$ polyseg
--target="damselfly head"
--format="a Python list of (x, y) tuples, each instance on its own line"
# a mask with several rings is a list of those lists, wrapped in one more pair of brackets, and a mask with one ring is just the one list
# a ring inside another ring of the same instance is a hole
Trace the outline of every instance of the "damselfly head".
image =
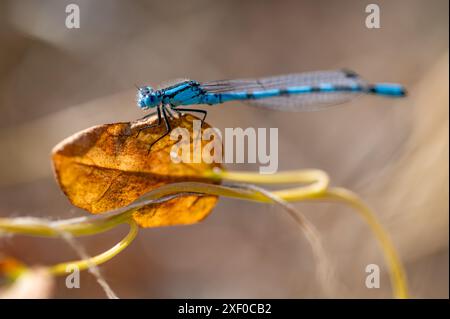
[(137, 103), (138, 107), (145, 109), (151, 108), (156, 106), (161, 102), (160, 99), (159, 95), (157, 93), (152, 87), (148, 86), (146, 86), (138, 88), (137, 97)]

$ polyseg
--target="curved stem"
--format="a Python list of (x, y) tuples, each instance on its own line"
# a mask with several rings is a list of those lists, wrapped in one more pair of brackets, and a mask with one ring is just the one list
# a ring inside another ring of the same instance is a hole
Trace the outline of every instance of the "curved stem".
[[(128, 220), (136, 208), (171, 195), (185, 193), (201, 193), (220, 196), (232, 197), (263, 202), (270, 202), (270, 200), (258, 193), (251, 193), (222, 186), (203, 183), (183, 182), (165, 185), (144, 195), (133, 203), (127, 210), (123, 209), (121, 213), (110, 216), (87, 217), (58, 221), (50, 221), (34, 218), (0, 218), (0, 230), (17, 234), (48, 237), (58, 237), (60, 232), (66, 232), (76, 236), (97, 234), (108, 230)], [(283, 172), (271, 175), (261, 175), (257, 173), (245, 172), (229, 172), (221, 170), (208, 171), (204, 173), (204, 177), (214, 181), (225, 181), (242, 182), (258, 184), (285, 184), (294, 183), (311, 185), (286, 189), (273, 192), (275, 196), (287, 201), (297, 201), (317, 196), (323, 193), (328, 187), (329, 179), (325, 172), (318, 170), (311, 169)]]
[(134, 220), (130, 219), (128, 222), (130, 226), (130, 230), (126, 237), (114, 246), (108, 250), (96, 256), (87, 259), (75, 261), (61, 263), (53, 266), (48, 267), (49, 272), (55, 275), (63, 275), (67, 274), (68, 267), (76, 267), (79, 271), (84, 270), (88, 268), (92, 265), (99, 265), (109, 260), (115, 256), (131, 244), (131, 243), (135, 238), (138, 232), (138, 226)]
[[(338, 200), (350, 205), (365, 219), (379, 243), (386, 259), (393, 289), (395, 298), (408, 298), (407, 280), (404, 269), (392, 242), (373, 212), (352, 192), (339, 188), (325, 189), (323, 190), (318, 187), (304, 191), (307, 186), (302, 188), (293, 188), (285, 190), (272, 192), (274, 195), (287, 202), (303, 200)], [(157, 189), (146, 196), (142, 200), (144, 205), (145, 200), (149, 198), (166, 196), (175, 191), (190, 192), (236, 198), (261, 202), (271, 203), (274, 201), (256, 191), (231, 188), (221, 185), (215, 185), (193, 182), (180, 183), (165, 185)], [(271, 183), (277, 183), (281, 181), (277, 180)]]
[(345, 189), (339, 188), (333, 188), (324, 193), (322, 198), (325, 199), (337, 200), (350, 205), (363, 217), (371, 229), (378, 241), (384, 253), (386, 260), (386, 262), (390, 270), (389, 273), (395, 297), (398, 298), (408, 298), (408, 291), (406, 273), (399, 257), (390, 237), (369, 207), (367, 207), (357, 195)]
[(226, 171), (219, 169), (205, 172), (206, 176), (214, 180), (221, 181), (228, 181), (270, 185), (271, 184), (310, 184), (305, 186), (281, 190), (272, 192), (277, 196), (286, 201), (297, 201), (321, 194), (328, 188), (329, 182), (329, 176), (323, 171), (315, 169), (310, 169), (289, 171), (268, 175), (264, 175), (257, 173), (249, 172)]
[[(388, 267), (395, 298), (407, 298), (408, 294), (407, 281), (404, 269), (392, 242), (373, 212), (353, 193), (344, 189), (340, 188), (327, 189), (329, 181), (327, 174), (318, 170), (306, 170), (304, 171), (299, 171), (280, 173), (271, 176), (245, 172), (233, 172), (217, 171), (211, 172), (209, 176), (216, 180), (229, 180), (233, 181), (270, 184), (297, 183), (313, 183), (308, 186), (287, 189), (273, 192), (274, 196), (286, 201), (313, 200), (321, 199), (336, 200), (350, 204), (365, 220), (371, 229), (379, 243), (383, 251)], [(201, 183), (188, 182), (166, 185), (156, 190), (152, 195), (155, 196), (166, 196), (175, 190), (171, 187), (176, 185), (179, 190), (213, 195), (230, 197), (263, 202), (272, 202), (271, 199), (257, 192), (238, 190), (219, 185), (212, 185)]]
[[(328, 189), (329, 181), (328, 175), (323, 171), (311, 169), (279, 173), (271, 175), (261, 175), (257, 173), (243, 172), (229, 172), (220, 170), (208, 171), (203, 176), (213, 181), (220, 182), (227, 181), (260, 184), (283, 184), (296, 183), (309, 185), (285, 189), (272, 192), (276, 197), (288, 202), (307, 200), (337, 200), (349, 204), (358, 211), (368, 224), (378, 240), (385, 255), (390, 271), (391, 280), (395, 297), (404, 298), (408, 296), (405, 273), (401, 262), (389, 237), (370, 209), (354, 194), (349, 191), (339, 188)], [(124, 222), (129, 221), (133, 213), (136, 209), (145, 205), (154, 204), (159, 200), (175, 194), (198, 194), (222, 196), (268, 203), (273, 203), (273, 200), (256, 191), (252, 190), (200, 182), (183, 182), (164, 185), (140, 197), (126, 209), (115, 215), (93, 220), (86, 218), (79, 222), (72, 220), (64, 222), (37, 222), (33, 223), (34, 219), (16, 219), (0, 218), (0, 229), (16, 233), (55, 237), (62, 231), (75, 235), (90, 235), (108, 230)], [(111, 258), (129, 244), (128, 237), (124, 239), (125, 246), (120, 245), (98, 256), (94, 257), (93, 262), (101, 263)], [(74, 262), (55, 265), (56, 272), (65, 273), (65, 267)], [(87, 268), (88, 264), (84, 261), (79, 261), (81, 267)], [(135, 235), (131, 230), (129, 236), (133, 239)]]
[(17, 218), (0, 218), (0, 230), (7, 232), (18, 234), (27, 235), (47, 237), (58, 237), (61, 232), (66, 232), (76, 236), (80, 236), (96, 234), (107, 231), (122, 223), (127, 222), (135, 209), (125, 211), (121, 214), (106, 217), (102, 216), (97, 217), (85, 217), (72, 219), (61, 221), (53, 221), (36, 218), (27, 217)]

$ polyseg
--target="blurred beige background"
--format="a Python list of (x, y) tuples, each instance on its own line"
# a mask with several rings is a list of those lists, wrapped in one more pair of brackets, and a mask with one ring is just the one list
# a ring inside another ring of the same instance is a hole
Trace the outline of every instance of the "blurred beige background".
[[(37, 216), (64, 218), (85, 215), (82, 211), (71, 206), (54, 181), (50, 164), (50, 150), (56, 143), (73, 133), (96, 124), (133, 120), (144, 115), (135, 105), (134, 84), (156, 84), (173, 78), (188, 77), (199, 81), (226, 78), (249, 77), (345, 67), (353, 69), (371, 81), (399, 82), (407, 86), (411, 95), (403, 100), (363, 97), (342, 107), (314, 113), (287, 113), (256, 109), (238, 102), (209, 108), (208, 122), (217, 127), (279, 127), (279, 169), (320, 168), (330, 173), (333, 184), (347, 187), (362, 195), (375, 210), (390, 233), (406, 265), (412, 296), (417, 298), (448, 297), (448, 155), (448, 1), (377, 1), (381, 9), (381, 29), (367, 29), (365, 7), (371, 1), (129, 1), (0, 1), (0, 216)], [(129, 248), (101, 268), (106, 279), (120, 297), (213, 297), (300, 298), (325, 297), (316, 278), (310, 247), (304, 237), (279, 208), (223, 198), (209, 218), (196, 226), (144, 229)], [(371, 233), (354, 212), (337, 205), (315, 203), (297, 205), (316, 225), (323, 237), (325, 247), (336, 267), (340, 286), (334, 297), (390, 297), (390, 284), (385, 272), (379, 289), (368, 290), (364, 285), (366, 264), (375, 263), (385, 270), (383, 258)], [(61, 240), (18, 237), (0, 238), (0, 250), (31, 264), (46, 264), (76, 258), (74, 252)], [(89, 273), (82, 273), (80, 289), (67, 289), (59, 278), (54, 298), (104, 298), (104, 293)], [(81, 239), (82, 243), (92, 255), (111, 246), (125, 234), (125, 227), (101, 235)], [(81, 11), (81, 29), (65, 28), (65, 6), (77, 2)], [(257, 165), (229, 165), (227, 168), (257, 170)]]

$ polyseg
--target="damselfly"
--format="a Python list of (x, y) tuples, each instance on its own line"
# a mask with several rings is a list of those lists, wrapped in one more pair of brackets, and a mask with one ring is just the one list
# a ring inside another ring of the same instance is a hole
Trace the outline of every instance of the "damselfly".
[(251, 79), (224, 80), (205, 82), (200, 82), (184, 79), (156, 90), (149, 86), (138, 88), (137, 99), (138, 106), (145, 110), (156, 108), (156, 112), (148, 114), (144, 118), (157, 114), (159, 119), (156, 124), (145, 126), (142, 129), (158, 126), (164, 121), (167, 130), (163, 135), (153, 142), (151, 146), (157, 142), (171, 131), (170, 122), (168, 118), (172, 111), (179, 112), (195, 112), (203, 114), (202, 125), (208, 113), (204, 110), (181, 107), (201, 104), (214, 105), (232, 101), (245, 101), (259, 107), (285, 111), (301, 111), (316, 110), (346, 102), (362, 94), (372, 94), (390, 97), (402, 97), (406, 95), (406, 90), (402, 85), (390, 83), (383, 83), (369, 84), (353, 71), (345, 70), (311, 72)]

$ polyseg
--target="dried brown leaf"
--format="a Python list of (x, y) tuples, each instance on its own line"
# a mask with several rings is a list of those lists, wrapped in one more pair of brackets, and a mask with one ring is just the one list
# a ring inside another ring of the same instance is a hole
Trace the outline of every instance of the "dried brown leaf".
[[(142, 127), (156, 122), (156, 116), (146, 120), (129, 123), (120, 123), (100, 125), (82, 131), (64, 140), (53, 149), (52, 156), (54, 169), (58, 183), (73, 205), (84, 209), (94, 214), (105, 212), (128, 205), (142, 195), (165, 184), (186, 181), (197, 181), (210, 182), (201, 173), (220, 164), (194, 163), (174, 163), (170, 157), (171, 148), (177, 141), (171, 140), (168, 135), (152, 146), (151, 151), (148, 152), (150, 144), (165, 132), (165, 124), (138, 132)], [(206, 217), (216, 204), (217, 197), (189, 195), (172, 199), (161, 204), (148, 205), (139, 209), (134, 215), (136, 222), (143, 227), (152, 227), (195, 223)], [(171, 120), (172, 127), (180, 127), (188, 129), (191, 135), (191, 154), (192, 152), (192, 134), (193, 120), (199, 119), (189, 114)], [(211, 127), (205, 123), (202, 130)], [(209, 142), (202, 140), (202, 146)]]

